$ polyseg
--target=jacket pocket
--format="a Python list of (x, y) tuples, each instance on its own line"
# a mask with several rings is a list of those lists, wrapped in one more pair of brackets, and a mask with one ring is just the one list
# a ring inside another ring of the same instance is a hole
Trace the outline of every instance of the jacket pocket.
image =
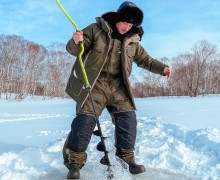
[(105, 53), (106, 46), (103, 42), (102, 44), (98, 42), (97, 41), (94, 45), (94, 46), (90, 52), (85, 63), (85, 67), (87, 68), (87, 67), (91, 69), (96, 68), (102, 65), (104, 57), (103, 59), (103, 57), (104, 51)]
[(72, 92), (75, 96), (79, 96), (82, 90), (84, 85), (82, 81), (77, 78), (74, 74), (74, 71), (72, 71), (70, 76), (69, 79), (67, 86), (67, 89), (71, 91), (71, 94)]

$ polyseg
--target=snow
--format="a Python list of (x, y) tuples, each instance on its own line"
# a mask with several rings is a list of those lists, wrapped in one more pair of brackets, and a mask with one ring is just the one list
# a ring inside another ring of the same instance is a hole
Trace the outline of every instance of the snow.
[[(145, 165), (147, 171), (139, 175), (133, 175), (129, 174), (128, 170), (123, 168), (119, 161), (114, 156), (115, 151), (114, 144), (114, 126), (108, 113), (105, 110), (99, 120), (105, 136), (107, 136), (106, 143), (110, 158), (114, 175), (114, 179), (120, 180), (129, 179), (143, 180), (147, 179), (154, 180), (189, 180), (216, 180), (220, 179), (220, 113), (218, 105), (220, 104), (220, 96), (206, 96), (193, 98), (185, 97), (160, 97), (136, 99), (138, 126), (138, 130), (135, 153), (137, 162)], [(0, 100), (0, 179), (3, 180), (50, 180), (48, 179), (59, 180), (66, 179), (67, 169), (64, 167), (62, 157), (62, 146), (69, 131), (72, 120), (75, 114), (75, 103), (69, 99), (53, 99), (45, 100), (41, 97), (35, 97), (34, 99), (28, 98), (22, 101), (7, 101), (3, 99)], [(100, 159), (103, 157), (103, 153), (96, 150), (96, 145), (100, 141), (98, 137), (93, 136), (91, 141), (87, 150), (88, 155), (88, 159), (86, 164), (81, 171), (81, 179), (87, 180), (106, 179), (107, 173), (107, 167), (99, 163)]]

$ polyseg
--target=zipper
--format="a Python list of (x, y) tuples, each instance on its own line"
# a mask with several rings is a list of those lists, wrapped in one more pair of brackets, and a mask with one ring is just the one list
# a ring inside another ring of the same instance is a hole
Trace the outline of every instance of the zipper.
[[(102, 69), (103, 69), (105, 63), (108, 57), (108, 54), (110, 50), (111, 46), (111, 37), (110, 32), (111, 34), (110, 28), (108, 34), (109, 40), (109, 44), (107, 52), (106, 57), (103, 64), (98, 73), (98, 74), (95, 79), (92, 85), (91, 84), (91, 89), (94, 87), (95, 83), (97, 80), (100, 74)], [(81, 108), (85, 102), (86, 101), (88, 97), (88, 92), (84, 99), (82, 103), (81, 104)], [(85, 61), (88, 59), (88, 55), (91, 53), (88, 53), (88, 54)], [(102, 31), (103, 29), (102, 30), (98, 32), (95, 36), (96, 38), (96, 35)], [(106, 23), (105, 21), (106, 26), (109, 28), (107, 24)]]

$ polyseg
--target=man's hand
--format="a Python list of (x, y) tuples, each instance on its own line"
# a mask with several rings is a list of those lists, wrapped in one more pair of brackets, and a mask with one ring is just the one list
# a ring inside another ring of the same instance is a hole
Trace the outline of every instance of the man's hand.
[(78, 44), (81, 42), (83, 42), (83, 31), (78, 31), (74, 32), (72, 37), (75, 43)]
[(172, 76), (171, 75), (171, 69), (169, 67), (165, 67), (163, 73), (168, 77)]

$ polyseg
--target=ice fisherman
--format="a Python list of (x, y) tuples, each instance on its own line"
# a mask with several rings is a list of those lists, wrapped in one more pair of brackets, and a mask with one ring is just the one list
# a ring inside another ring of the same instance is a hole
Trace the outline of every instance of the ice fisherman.
[[(85, 64), (85, 68), (91, 87), (91, 91), (96, 107), (96, 112), (99, 117), (106, 107), (112, 118), (115, 128), (115, 140), (116, 156), (128, 164), (130, 173), (137, 174), (145, 172), (145, 166), (136, 164), (134, 154), (137, 129), (136, 108), (134, 100), (132, 96), (131, 87), (129, 79), (132, 69), (133, 61), (137, 66), (154, 73), (169, 77), (172, 74), (170, 68), (165, 64), (151, 57), (140, 44), (141, 39), (144, 32), (141, 25), (144, 17), (143, 11), (133, 2), (126, 1), (119, 6), (117, 11), (108, 12), (96, 18), (96, 22), (88, 26), (81, 31), (74, 32), (72, 37), (67, 44), (66, 48), (69, 53), (74, 56), (78, 55), (80, 51), (79, 43), (83, 41), (85, 50), (82, 58)], [(80, 67), (77, 60), (73, 67), (66, 89), (67, 94), (76, 101), (76, 115), (71, 124), (71, 130), (67, 138), (63, 148), (63, 153), (64, 163), (69, 170), (67, 175), (67, 179), (80, 179), (80, 170), (85, 164), (87, 159), (87, 155), (86, 151), (96, 124), (90, 100), (88, 99), (88, 95), (84, 87), (83, 79)]]

